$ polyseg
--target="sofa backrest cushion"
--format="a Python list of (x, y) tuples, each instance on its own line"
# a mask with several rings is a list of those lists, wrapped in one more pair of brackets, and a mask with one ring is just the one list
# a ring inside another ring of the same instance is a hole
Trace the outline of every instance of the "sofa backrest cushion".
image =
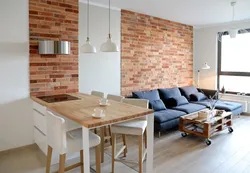
[(177, 96), (179, 97), (174, 97), (167, 100), (168, 105), (171, 107), (181, 106), (182, 105), (189, 104), (188, 100), (183, 96)]
[(174, 97), (178, 97), (181, 96), (181, 92), (180, 92), (179, 88), (175, 87), (177, 88), (170, 88), (162, 89), (158, 89), (160, 96), (163, 101), (167, 101), (166, 100)]
[(160, 98), (159, 94), (157, 90), (153, 90), (149, 91), (142, 91), (132, 92), (134, 98), (145, 99), (149, 100), (150, 101), (156, 100), (160, 100)]
[(157, 111), (166, 110), (166, 108), (162, 100), (158, 99), (160, 100), (155, 100), (149, 101), (151, 106), (154, 111)]
[(190, 101), (201, 101), (207, 99), (207, 96), (204, 94), (200, 92), (196, 92), (198, 93), (194, 93), (190, 95)]
[(186, 97), (189, 102), (190, 100), (190, 95), (198, 92), (197, 88), (193, 86), (185, 86), (187, 87), (183, 87), (179, 88), (181, 92), (182, 95)]

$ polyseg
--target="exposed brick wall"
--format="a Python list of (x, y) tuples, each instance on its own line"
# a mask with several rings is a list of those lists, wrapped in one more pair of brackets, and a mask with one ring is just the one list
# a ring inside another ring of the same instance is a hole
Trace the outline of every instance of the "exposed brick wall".
[[(78, 92), (78, 0), (29, 0), (29, 9), (30, 55), (30, 91), (31, 95), (39, 96), (44, 95)], [(63, 40), (70, 41), (71, 45), (71, 55), (38, 55), (38, 40)]]
[(146, 90), (161, 88), (187, 85), (192, 84), (193, 72), (193, 27), (186, 25), (150, 16), (125, 10), (121, 10), (122, 16), (121, 31), (122, 35), (121, 46), (122, 65), (121, 84), (121, 89), (122, 95), (127, 95), (131, 94), (131, 91)]

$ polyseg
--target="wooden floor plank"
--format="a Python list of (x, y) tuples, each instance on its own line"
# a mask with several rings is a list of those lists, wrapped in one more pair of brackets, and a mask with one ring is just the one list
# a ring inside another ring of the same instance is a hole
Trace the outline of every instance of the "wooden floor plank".
[[(250, 116), (241, 116), (241, 118), (234, 118), (234, 132), (230, 135), (226, 130), (212, 138), (212, 145), (208, 146), (204, 143), (204, 139), (193, 136), (181, 137), (180, 132), (174, 130), (163, 133), (161, 138), (155, 138), (154, 159), (154, 163), (155, 173), (233, 173), (250, 173), (250, 140), (249, 136), (250, 128)], [(37, 146), (30, 146), (28, 147), (6, 152), (0, 152), (0, 172), (7, 173), (44, 173), (46, 165), (46, 157)], [(138, 139), (128, 135), (127, 140), (128, 147), (127, 160), (138, 160)], [(136, 173), (138, 170), (138, 166), (133, 164), (133, 165), (128, 164), (116, 163), (116, 171), (120, 173)], [(105, 160), (102, 166), (102, 173), (111, 173), (111, 147), (107, 147), (105, 150)], [(94, 150), (91, 150), (91, 164), (93, 169), (95, 169), (95, 157)], [(66, 166), (79, 161), (79, 158), (65, 162)], [(80, 167), (68, 172), (69, 173), (76, 173), (80, 172)], [(51, 171), (56, 171), (59, 165), (52, 165)], [(121, 144), (121, 137), (117, 142)], [(144, 172), (145, 170), (145, 163), (144, 164)]]

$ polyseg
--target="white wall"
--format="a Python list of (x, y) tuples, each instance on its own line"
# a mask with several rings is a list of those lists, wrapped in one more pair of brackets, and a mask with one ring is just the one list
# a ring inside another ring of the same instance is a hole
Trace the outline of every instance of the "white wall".
[(241, 29), (250, 28), (250, 21), (248, 20), (249, 21), (245, 21), (217, 26), (201, 28), (200, 29), (196, 28), (194, 30), (194, 79), (198, 80), (197, 79), (197, 70), (206, 62), (208, 63), (211, 68), (212, 69), (206, 70), (201, 70), (200, 75), (200, 87), (203, 88), (212, 89), (216, 89), (217, 87), (217, 33), (219, 32), (228, 30), (230, 28), (237, 28)]
[(0, 80), (1, 78), (0, 87), (0, 151), (33, 143), (32, 119), (31, 108), (29, 97), (29, 51), (28, 18), (28, 0), (0, 0), (0, 21), (1, 25), (0, 30)]
[[(120, 94), (120, 73), (121, 75), (120, 66), (120, 52), (108, 53), (100, 52), (100, 48), (101, 44), (107, 40), (108, 34), (108, 9), (91, 5), (90, 8), (90, 40), (92, 45), (96, 46), (98, 52), (95, 54), (84, 54), (80, 53), (79, 60), (79, 88), (80, 92), (89, 93), (93, 90), (97, 90), (102, 91), (106, 93), (116, 94)], [(111, 33), (113, 42), (114, 42), (120, 46), (121, 24), (121, 14), (120, 10), (111, 10)], [(79, 48), (86, 42), (86, 31), (87, 27), (86, 22), (87, 17), (86, 12), (86, 4), (80, 2), (80, 6), (79, 29)]]

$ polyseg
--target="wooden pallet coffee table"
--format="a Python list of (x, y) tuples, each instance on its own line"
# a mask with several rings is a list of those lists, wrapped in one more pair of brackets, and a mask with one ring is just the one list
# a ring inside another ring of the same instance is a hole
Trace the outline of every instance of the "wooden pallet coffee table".
[(186, 115), (181, 117), (180, 120), (179, 125), (179, 129), (182, 133), (182, 136), (185, 137), (189, 134), (191, 134), (202, 137), (206, 139), (205, 141), (207, 145), (211, 145), (212, 142), (210, 138), (217, 133), (226, 129), (226, 127), (231, 134), (233, 132), (232, 123), (232, 112), (223, 112), (223, 114), (218, 116), (215, 116), (212, 120), (208, 120), (203, 118), (199, 118), (198, 113), (197, 111), (197, 113)]

